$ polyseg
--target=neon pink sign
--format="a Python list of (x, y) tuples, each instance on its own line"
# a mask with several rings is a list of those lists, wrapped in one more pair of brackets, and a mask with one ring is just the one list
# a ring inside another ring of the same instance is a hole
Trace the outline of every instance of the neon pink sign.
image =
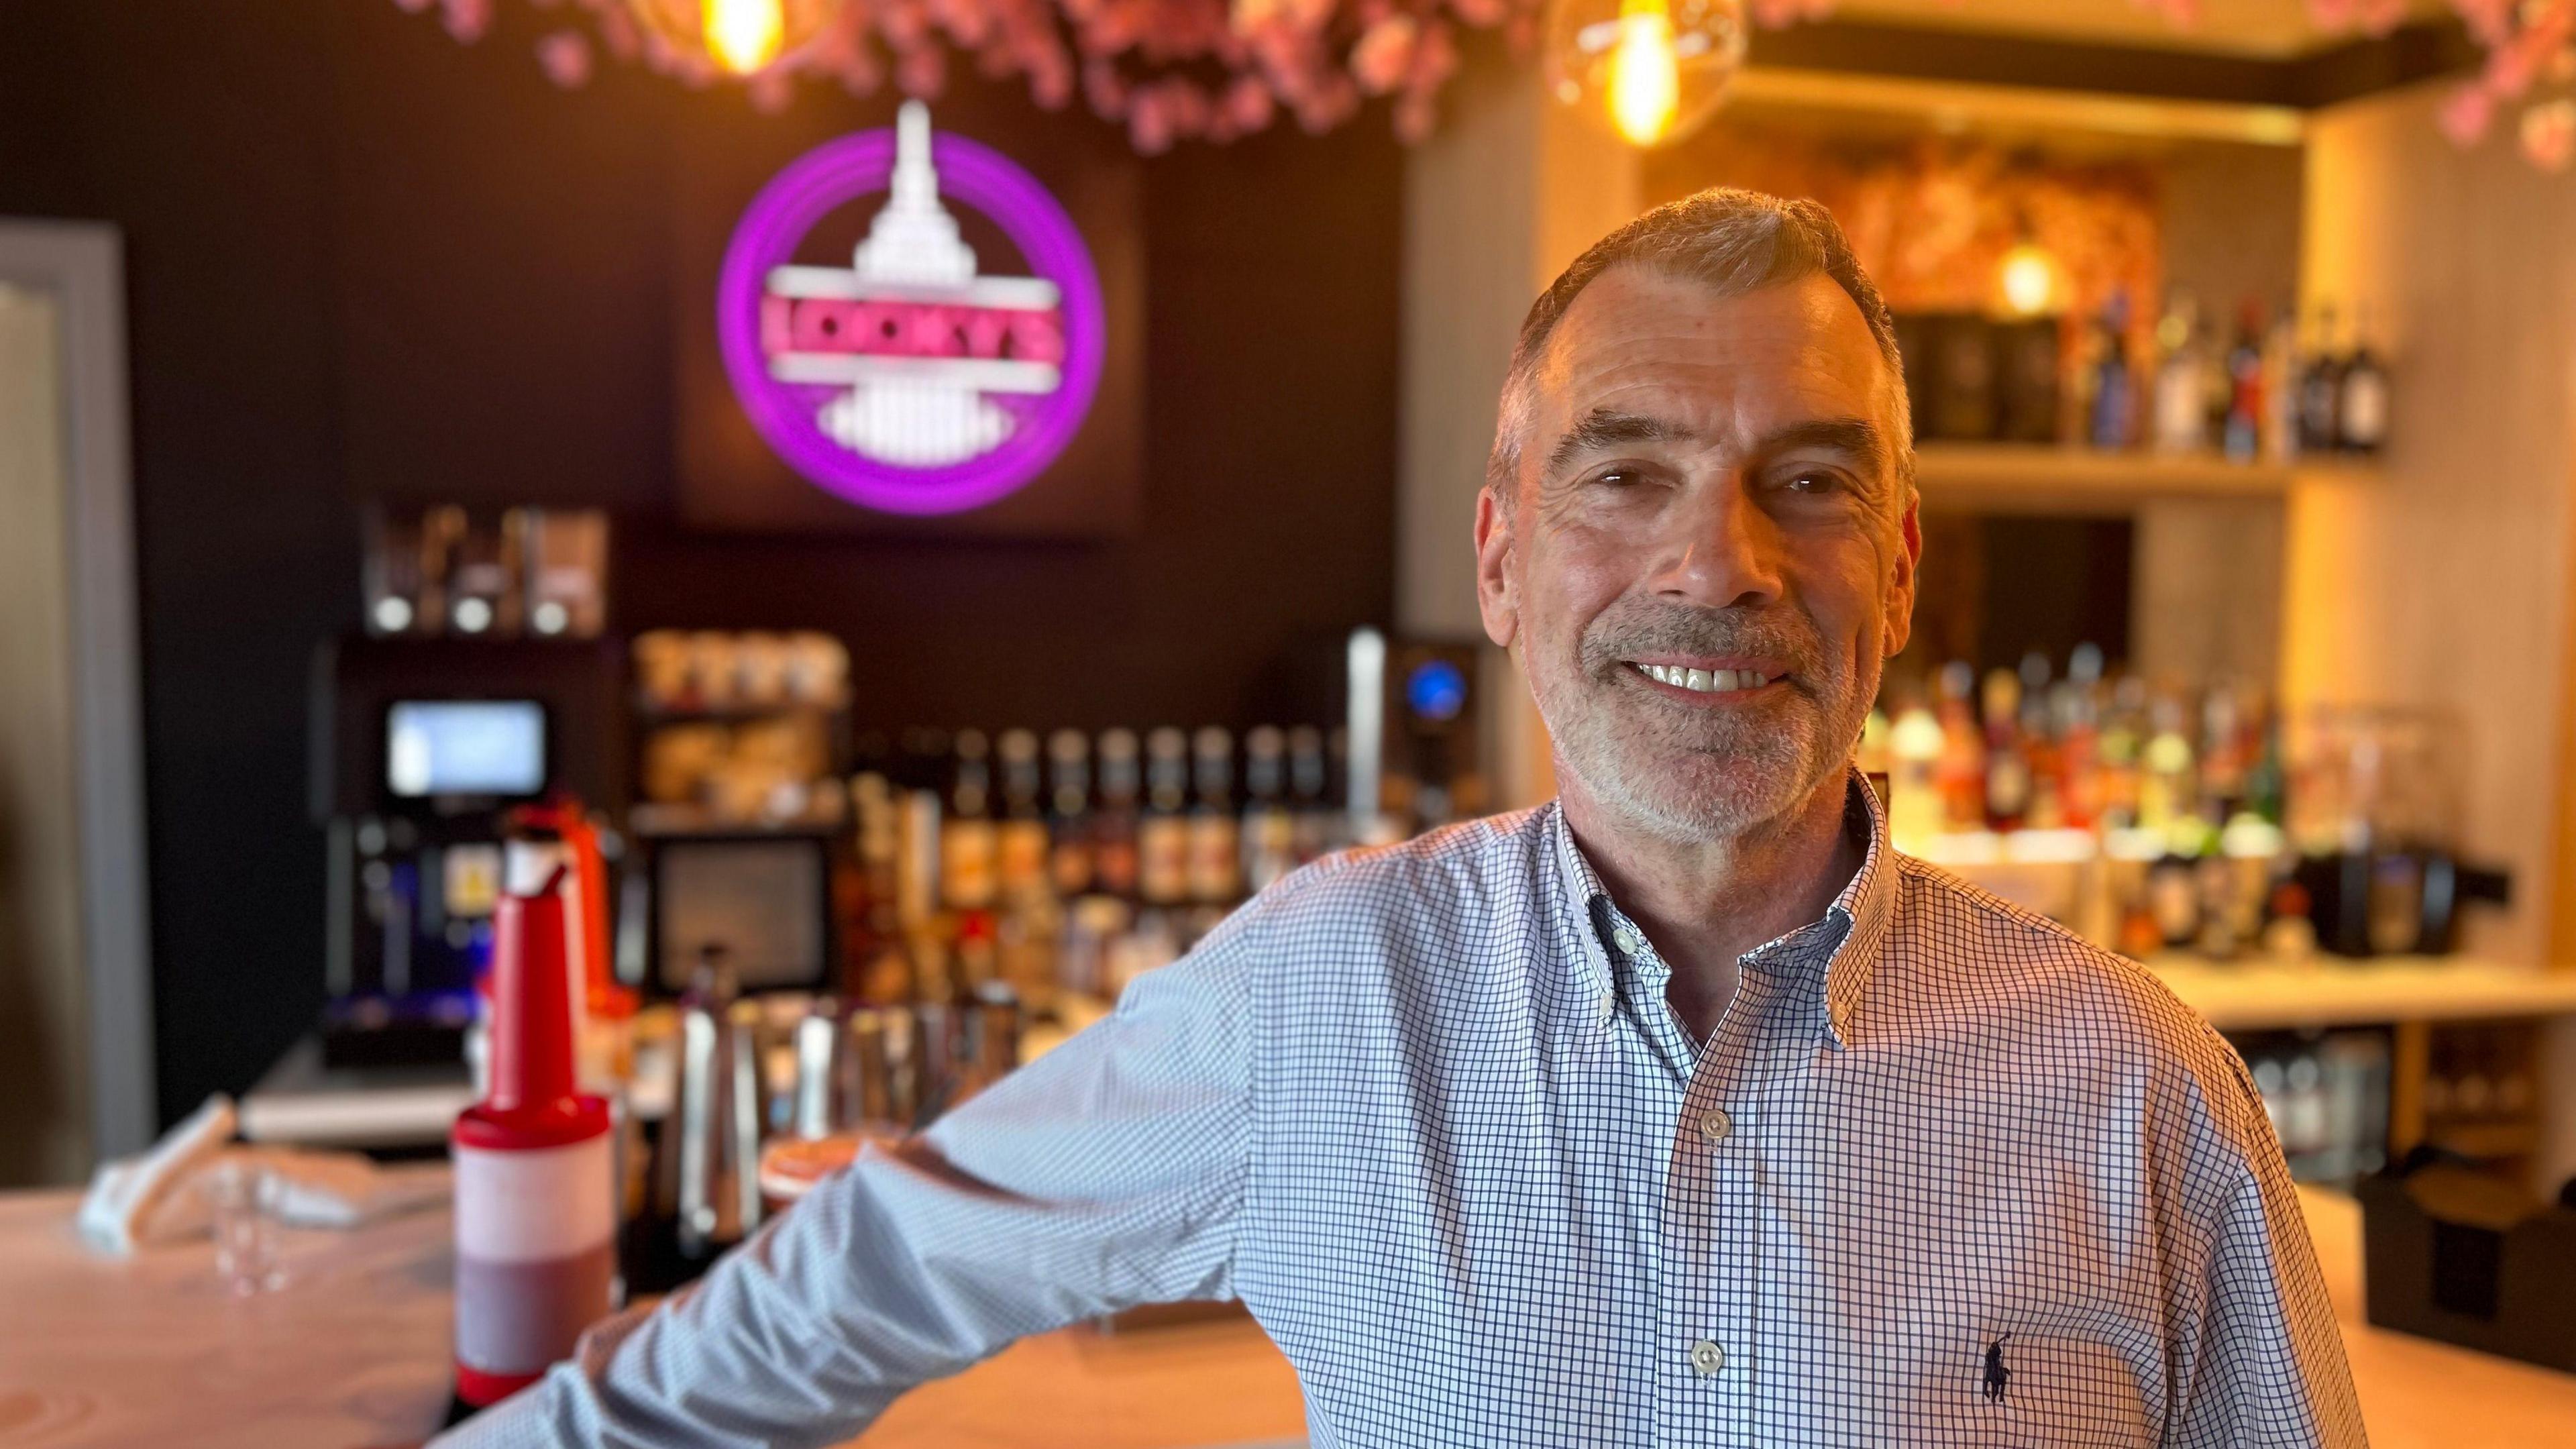
[[(730, 240), (719, 282), (718, 337), (725, 369), (750, 421), (775, 454), (806, 479), (852, 502), (880, 511), (926, 515), (971, 510), (1020, 489), (1052, 463), (1080, 429), (1097, 389), (1104, 351), (1102, 298), (1091, 258), (1069, 216), (1031, 176), (986, 146), (931, 130), (925, 106), (907, 101), (894, 130), (861, 133), (826, 144), (789, 165), (756, 196)], [(818, 223), (850, 202), (885, 195), (848, 268), (796, 264), (796, 251)], [(987, 276), (942, 200), (945, 194), (988, 217), (1021, 253), (1034, 276)]]

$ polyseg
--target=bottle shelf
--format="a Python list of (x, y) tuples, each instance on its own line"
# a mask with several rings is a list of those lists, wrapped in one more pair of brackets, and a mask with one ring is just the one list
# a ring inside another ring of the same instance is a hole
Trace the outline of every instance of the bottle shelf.
[(2371, 461), (2339, 457), (2239, 463), (2215, 453), (2168, 454), (2142, 450), (2112, 451), (2043, 444), (1931, 442), (1917, 445), (1917, 476), (1927, 507), (1996, 503), (2073, 512), (2112, 510), (2156, 498), (2280, 497), (2301, 479), (2365, 481), (2377, 472)]
[(2272, 961), (2214, 962), (2188, 957), (2158, 958), (2146, 963), (2166, 985), (2220, 1029), (2232, 1031), (2576, 1015), (2576, 971), (2535, 969), (2464, 957), (2392, 957), (2358, 960), (2325, 957), (2294, 963)]

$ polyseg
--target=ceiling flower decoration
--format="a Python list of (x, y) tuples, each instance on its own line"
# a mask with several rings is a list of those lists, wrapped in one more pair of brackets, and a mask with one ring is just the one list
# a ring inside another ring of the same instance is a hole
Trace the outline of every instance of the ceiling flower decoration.
[[(1547, 13), (1575, 0), (525, 0), (534, 8), (579, 12), (536, 45), (543, 72), (566, 88), (586, 84), (601, 52), (696, 85), (738, 81), (759, 106), (782, 107), (800, 81), (826, 81), (867, 96), (890, 84), (909, 96), (936, 97), (956, 62), (994, 79), (1021, 78), (1046, 109), (1079, 102), (1105, 119), (1123, 123), (1138, 150), (1155, 154), (1184, 139), (1222, 142), (1266, 129), (1284, 114), (1312, 133), (1342, 124), (1371, 99), (1388, 99), (1397, 134), (1411, 142), (1430, 134), (1438, 91), (1457, 67), (1460, 32), (1500, 28), (1525, 53), (1537, 45)], [(2576, 0), (2448, 0), (2486, 56), (2480, 71), (2445, 103), (2439, 119), (2446, 134), (2466, 146), (2508, 119), (2526, 157), (2550, 171), (2576, 164)], [(1585, 104), (1625, 104), (1633, 115), (1609, 117), (1614, 130), (1633, 136), (1650, 121), (1659, 140), (1677, 133), (1655, 80), (1666, 67), (1630, 65), (1640, 79), (1573, 92)], [(2384, 34), (2409, 18), (2408, 0), (2307, 0), (2320, 28)], [(471, 43), (489, 30), (497, 0), (394, 0), (408, 12), (436, 11), (452, 36)], [(1740, 0), (1743, 20), (1775, 29), (1830, 14), (1835, 0)], [(1675, 0), (1611, 1), (1618, 33), (1647, 32)], [(2205, 0), (2133, 0), (2187, 30)]]

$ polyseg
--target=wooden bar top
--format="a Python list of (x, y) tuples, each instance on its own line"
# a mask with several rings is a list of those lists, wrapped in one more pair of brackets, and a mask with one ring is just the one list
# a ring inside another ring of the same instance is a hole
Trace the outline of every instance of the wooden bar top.
[[(178, 1445), (278, 1449), (353, 1449), (419, 1442), (432, 1431), (447, 1399), (450, 1255), (448, 1215), (425, 1211), (359, 1232), (287, 1232), (287, 1288), (242, 1300), (220, 1290), (205, 1242), (151, 1249), (132, 1261), (102, 1259), (84, 1250), (72, 1232), (73, 1194), (0, 1194), (0, 1449)], [(1302, 1443), (1303, 1415), (1294, 1375), (1254, 1324), (1238, 1321), (1105, 1335), (1077, 1328), (1031, 1340), (964, 1374), (912, 1393), (858, 1442), (862, 1449), (1177, 1449)], [(2576, 1377), (2367, 1327), (2360, 1318), (2358, 1208), (2345, 1197), (2306, 1191), (2304, 1203), (2346, 1339), (2376, 1449), (2514, 1449), (2576, 1442)]]

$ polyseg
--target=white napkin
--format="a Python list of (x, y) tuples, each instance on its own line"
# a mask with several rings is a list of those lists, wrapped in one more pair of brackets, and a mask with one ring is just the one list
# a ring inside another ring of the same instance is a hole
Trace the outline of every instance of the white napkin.
[(78, 1211), (77, 1222), (82, 1237), (96, 1250), (116, 1256), (128, 1256), (147, 1236), (147, 1230), (163, 1207), (195, 1196), (181, 1189), (234, 1135), (236, 1117), (231, 1098), (217, 1093), (140, 1157), (107, 1160), (99, 1166)]
[(448, 1199), (449, 1183), (442, 1174), (414, 1172), (388, 1173), (360, 1154), (284, 1148), (228, 1146), (236, 1120), (230, 1099), (218, 1095), (173, 1129), (144, 1156), (102, 1163), (78, 1212), (80, 1235), (101, 1253), (128, 1256), (139, 1246), (184, 1240), (210, 1232), (212, 1208), (192, 1186), (200, 1174), (222, 1162), (255, 1164), (276, 1174), (284, 1185), (272, 1212), (281, 1224), (299, 1227), (351, 1228)]

